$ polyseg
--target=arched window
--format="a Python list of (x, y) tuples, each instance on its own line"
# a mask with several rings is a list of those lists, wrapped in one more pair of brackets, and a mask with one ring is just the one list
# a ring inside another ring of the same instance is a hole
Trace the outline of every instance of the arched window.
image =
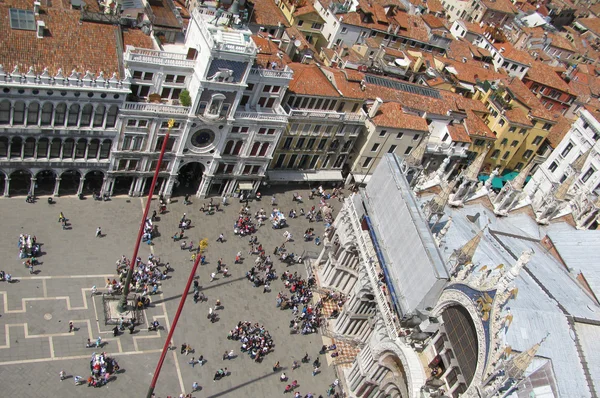
[(48, 158), (49, 140), (46, 138), (40, 138), (39, 140), (38, 138), (37, 149), (37, 158)]
[(100, 149), (100, 159), (108, 159), (109, 157), (112, 144), (112, 140), (107, 139), (102, 142)]
[(235, 141), (231, 140), (227, 142), (223, 152), (224, 155), (228, 155), (232, 153), (231, 152), (233, 147), (234, 142)]
[(98, 139), (92, 139), (89, 145), (87, 159), (93, 159), (97, 158), (99, 149), (100, 143)]
[(225, 99), (226, 97), (222, 94), (214, 94), (211, 98), (211, 100), (207, 109), (207, 114), (213, 116), (219, 116)]
[(19, 158), (21, 157), (22, 143), (22, 139), (19, 137), (13, 137), (11, 142), (10, 155), (11, 159), (14, 158)]
[(30, 137), (25, 140), (24, 153), (24, 158), (32, 158), (34, 157), (36, 142), (35, 138), (31, 137)]
[(65, 123), (66, 113), (67, 108), (65, 103), (61, 103), (56, 106), (55, 112), (54, 125), (57, 126), (64, 126)]
[(105, 106), (101, 105), (99, 105), (96, 109), (94, 114), (93, 127), (101, 127), (103, 126), (105, 111), (106, 110)]
[(75, 152), (75, 157), (76, 159), (80, 159), (85, 157), (85, 155), (87, 144), (87, 140), (82, 138), (77, 141)]
[(255, 142), (251, 150), (250, 156), (256, 156), (257, 153), (259, 149), (260, 145), (260, 143), (259, 142)]
[(115, 106), (111, 106), (108, 111), (107, 116), (106, 127), (108, 128), (115, 127), (118, 112), (118, 108)]
[(0, 137), (0, 158), (6, 158), (8, 153), (8, 138), (6, 137)]
[(38, 123), (39, 112), (40, 108), (39, 103), (35, 102), (33, 102), (29, 104), (28, 108), (27, 121), (27, 125), (37, 125)]
[(52, 103), (46, 102), (42, 107), (41, 121), (41, 125), (50, 125), (52, 120), (53, 107)]
[(13, 125), (19, 125), (24, 124), (25, 112), (25, 103), (21, 101), (19, 101), (15, 103), (13, 113)]
[(269, 143), (263, 143), (259, 153), (259, 156), (265, 156), (267, 154), (269, 147)]
[(80, 106), (77, 104), (72, 104), (69, 109), (67, 125), (70, 126), (77, 126), (78, 120), (79, 120), (79, 116)]
[(62, 142), (60, 138), (53, 138), (51, 142), (49, 158), (54, 159), (60, 158), (60, 154)]
[(10, 121), (10, 109), (11, 105), (9, 101), (7, 100), (3, 100), (0, 104), (0, 124), (8, 124)]
[(72, 158), (73, 156), (74, 145), (74, 141), (72, 138), (68, 138), (64, 141), (63, 146), (63, 150), (62, 157), (63, 159), (68, 158)]
[(237, 141), (236, 143), (233, 151), (233, 155), (239, 155), (243, 144), (243, 141)]
[(83, 108), (81, 118), (80, 126), (83, 127), (88, 127), (90, 126), (93, 109), (92, 105), (90, 104), (86, 104)]

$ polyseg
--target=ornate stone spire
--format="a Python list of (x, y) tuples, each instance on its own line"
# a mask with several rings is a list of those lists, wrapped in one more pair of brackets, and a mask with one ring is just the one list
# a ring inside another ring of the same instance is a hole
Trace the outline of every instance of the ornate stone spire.
[(511, 185), (514, 190), (522, 191), (520, 190), (522, 190), (525, 183), (527, 177), (531, 171), (534, 165), (534, 161), (530, 161), (526, 167), (522, 169), (516, 177), (511, 181)]
[(483, 163), (490, 149), (491, 148), (487, 148), (477, 156), (477, 157), (468, 167), (463, 174), (463, 178), (467, 180), (473, 181), (477, 181), (479, 173), (483, 165)]
[(456, 265), (459, 266), (464, 265), (472, 261), (472, 259), (482, 238), (486, 226), (481, 230), (472, 238), (467, 242), (459, 249), (454, 252), (453, 255), (456, 259)]
[(548, 336), (547, 334), (540, 342), (536, 344), (531, 347), (526, 351), (520, 353), (508, 360), (505, 366), (506, 374), (511, 378), (515, 380), (521, 379), (525, 372), (532, 362), (535, 356), (541, 345), (546, 339)]
[(585, 163), (590, 155), (592, 150), (591, 146), (587, 151), (582, 153), (571, 165), (572, 168), (579, 174), (582, 170), (585, 164)]
[(422, 163), (423, 157), (426, 151), (429, 135), (425, 135), (421, 140), (418, 146), (413, 150), (410, 153), (404, 160), (407, 167), (420, 167)]
[(562, 201), (566, 200), (566, 197), (568, 192), (576, 177), (576, 173), (574, 173), (569, 176), (568, 176), (566, 180), (561, 183), (554, 194), (554, 198), (560, 201)]
[(428, 202), (424, 205), (424, 210), (428, 219), (430, 219), (434, 215), (443, 213), (446, 205), (447, 205), (449, 197), (456, 185), (456, 180), (455, 180), (444, 186), (441, 192), (436, 195)]

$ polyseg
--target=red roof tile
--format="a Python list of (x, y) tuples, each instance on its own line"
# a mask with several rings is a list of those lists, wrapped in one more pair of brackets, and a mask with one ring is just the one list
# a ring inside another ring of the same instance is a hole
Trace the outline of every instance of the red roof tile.
[(421, 117), (405, 113), (400, 103), (392, 102), (386, 102), (381, 105), (375, 117), (371, 119), (376, 126), (421, 131), (428, 131), (428, 126), (426, 120)]
[(489, 128), (481, 118), (481, 117), (471, 110), (466, 110), (467, 117), (464, 121), (464, 124), (469, 136), (474, 137), (472, 136), (480, 137), (488, 139), (494, 139), (497, 137), (495, 135)]
[(560, 77), (552, 67), (541, 62), (535, 61), (527, 72), (524, 80), (530, 80), (561, 91), (566, 93), (570, 93), (569, 85)]
[(509, 79), (505, 79), (502, 83), (515, 97), (516, 100), (529, 108), (533, 117), (549, 120), (554, 120), (554, 115), (543, 106), (540, 101), (525, 85), (522, 81), (516, 78), (511, 78)]
[(463, 142), (470, 143), (471, 139), (468, 134), (464, 125), (449, 125), (447, 128), (452, 141), (459, 142)]
[(482, 3), (489, 9), (503, 13), (508, 14), (518, 14), (518, 9), (508, 0), (482, 0)]
[(37, 39), (35, 31), (11, 29), (9, 19), (9, 8), (32, 10), (32, 2), (24, 0), (4, 0), (0, 5), (0, 35), (2, 42), (0, 49), (0, 62), (8, 72), (18, 65), (21, 72), (25, 73), (32, 66), (39, 75), (46, 67), (51, 75), (55, 75), (60, 67), (66, 76), (74, 69), (81, 73), (88, 70), (94, 74), (104, 70), (105, 76), (109, 77), (114, 73), (119, 73), (119, 63), (117, 53), (117, 40), (118, 28), (112, 25), (84, 22), (80, 22), (80, 12), (51, 7), (41, 6), (42, 11), (36, 19), (44, 21), (46, 26), (46, 33), (42, 39)]
[(289, 85), (289, 91), (301, 95), (308, 95), (332, 97), (340, 97), (340, 94), (319, 68), (316, 64), (309, 64), (291, 63), (288, 65), (294, 72), (293, 78)]
[(254, 7), (251, 18), (252, 18), (252, 22), (262, 26), (276, 26), (280, 23), (286, 27), (290, 26), (288, 22), (285, 17), (281, 11), (277, 6), (273, 0), (263, 0), (254, 2)]
[[(493, 44), (496, 49), (502, 52), (502, 56), (506, 59), (512, 60), (520, 63), (526, 65), (533, 64), (534, 60), (527, 52), (515, 49), (509, 42), (505, 42), (503, 43), (497, 43)], [(503, 52), (502, 48), (504, 48)]]
[(569, 130), (573, 122), (573, 121), (568, 119), (561, 115), (556, 119), (556, 124), (551, 128), (546, 138), (552, 148), (557, 148), (558, 145), (562, 140), (566, 134)]
[(123, 43), (125, 47), (129, 45), (137, 48), (154, 49), (154, 43), (150, 36), (149, 36), (144, 33), (139, 29), (128, 29), (123, 31)]

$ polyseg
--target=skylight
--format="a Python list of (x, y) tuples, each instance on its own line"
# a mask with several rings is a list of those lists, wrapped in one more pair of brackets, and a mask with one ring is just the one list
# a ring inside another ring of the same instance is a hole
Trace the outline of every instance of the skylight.
[(28, 30), (35, 31), (35, 20), (33, 11), (17, 9), (9, 8), (10, 22), (11, 29)]

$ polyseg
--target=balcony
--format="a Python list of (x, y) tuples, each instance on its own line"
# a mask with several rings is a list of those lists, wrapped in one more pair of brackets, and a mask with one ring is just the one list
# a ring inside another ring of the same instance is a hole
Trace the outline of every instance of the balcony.
[(193, 68), (195, 64), (195, 60), (190, 60), (186, 58), (186, 54), (166, 52), (162, 51), (138, 48), (127, 46), (127, 50), (125, 54), (125, 62), (136, 62), (175, 67), (189, 68)]
[(287, 123), (287, 116), (273, 113), (256, 112), (248, 111), (239, 111), (241, 112), (236, 112), (234, 116), (236, 120), (241, 119), (272, 122)]
[(161, 114), (180, 115), (184, 116), (188, 114), (190, 110), (190, 107), (179, 106), (175, 105), (171, 105), (156, 103), (132, 102), (126, 102), (124, 105), (123, 111), (142, 112), (146, 112), (155, 114), (157, 113)]
[(327, 111), (303, 109), (296, 109), (286, 106), (285, 108), (289, 113), (290, 118), (305, 119), (319, 119), (327, 121), (334, 121), (363, 123), (366, 119), (366, 114), (361, 109), (360, 113), (347, 113), (331, 111)]
[(252, 67), (250, 70), (250, 76), (259, 76), (263, 78), (273, 78), (292, 79), (293, 75), (293, 71), (286, 65), (284, 69), (269, 69), (257, 67)]
[(468, 147), (451, 146), (451, 144), (437, 143), (431, 143), (431, 142), (427, 144), (427, 148), (426, 152), (430, 154), (434, 154), (448, 156), (467, 157)]

